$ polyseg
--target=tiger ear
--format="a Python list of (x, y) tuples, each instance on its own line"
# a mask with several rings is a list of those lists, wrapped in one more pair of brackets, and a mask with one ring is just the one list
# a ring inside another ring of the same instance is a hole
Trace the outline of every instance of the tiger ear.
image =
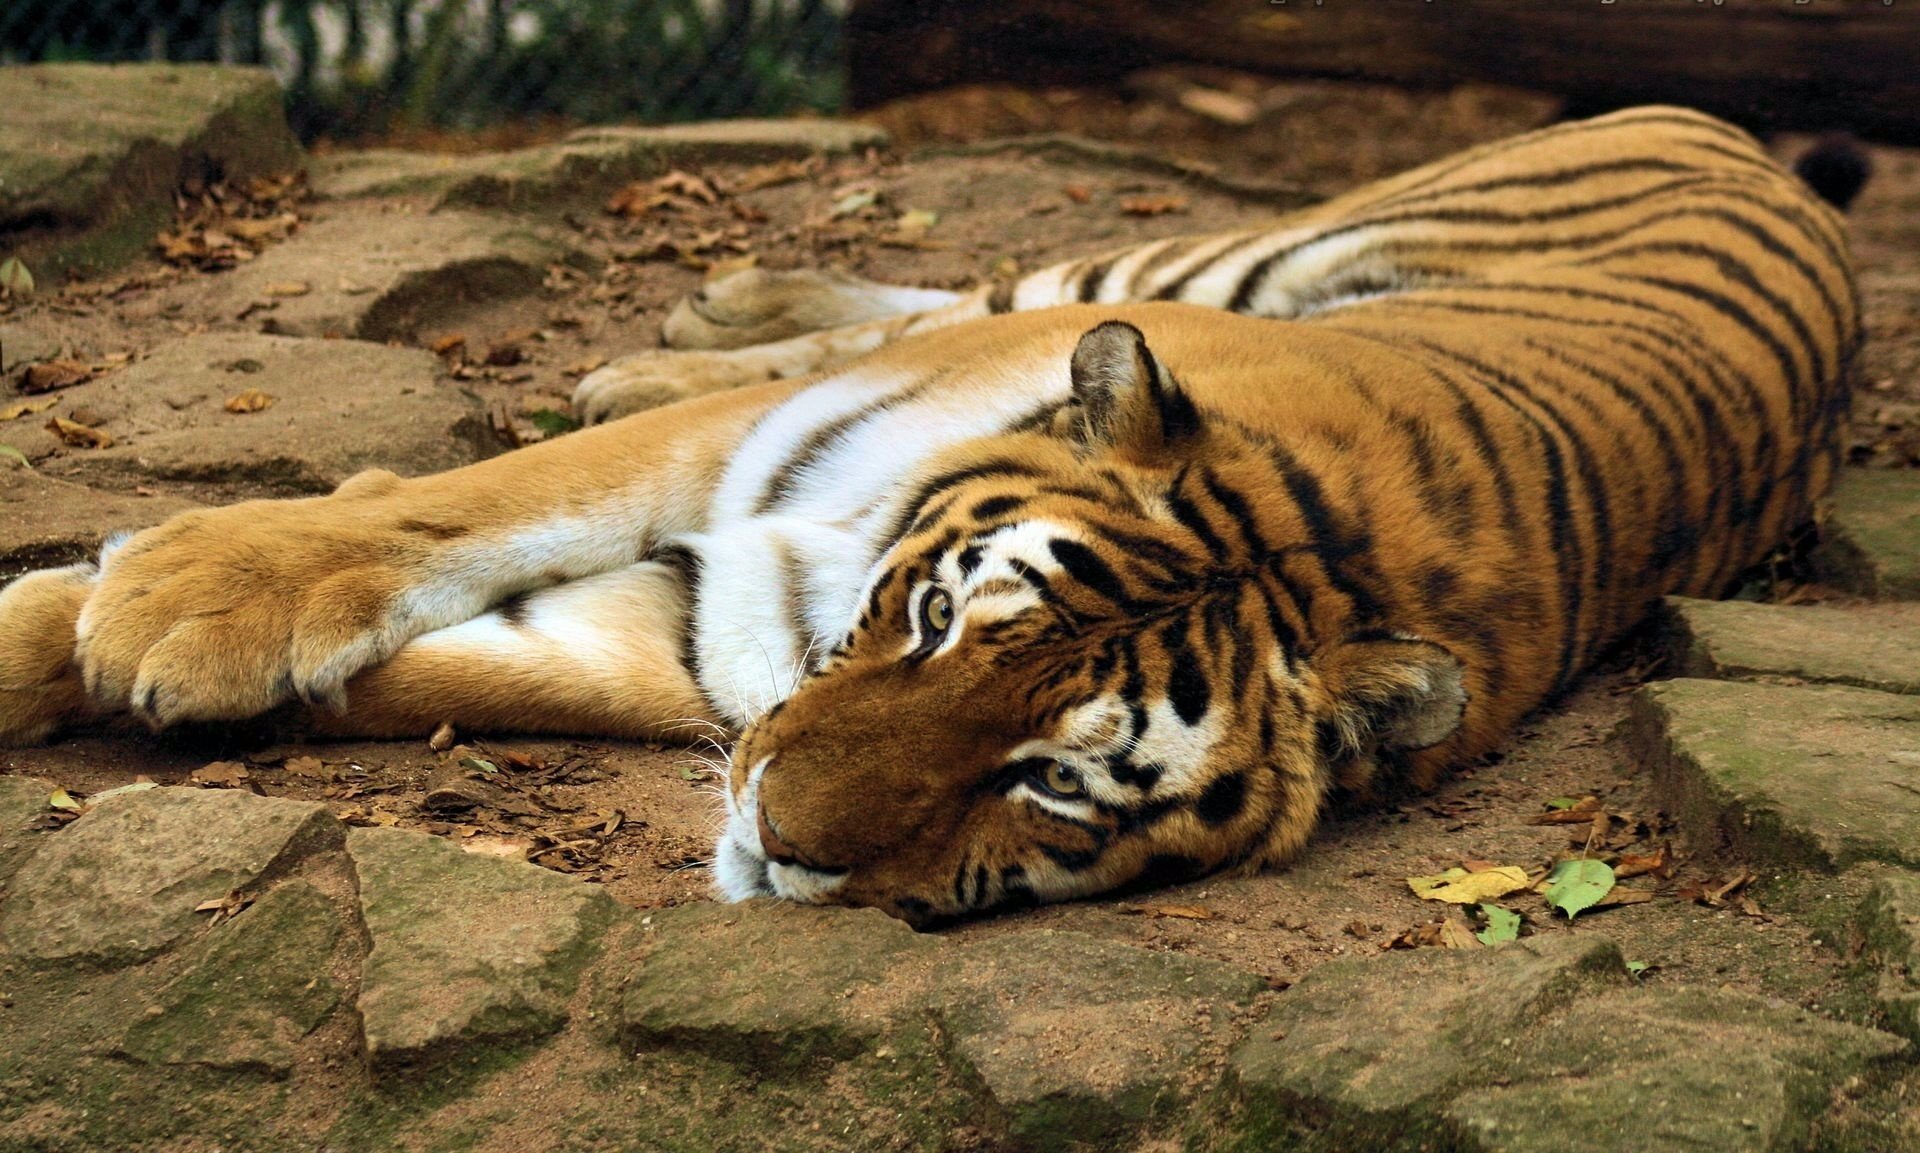
[(1149, 450), (1164, 447), (1197, 434), (1201, 427), (1199, 413), (1184, 391), (1149, 349), (1143, 334), (1131, 324), (1110, 320), (1083, 334), (1070, 361), (1070, 381), (1078, 416), (1067, 431), (1070, 438), (1091, 449), (1122, 447)]
[(1453, 736), (1460, 727), (1469, 698), (1461, 662), (1446, 648), (1428, 641), (1388, 634), (1349, 640), (1328, 650), (1312, 662), (1335, 702), (1330, 729), (1325, 730), (1323, 753), (1332, 761), (1380, 750), (1413, 751), (1433, 746)]

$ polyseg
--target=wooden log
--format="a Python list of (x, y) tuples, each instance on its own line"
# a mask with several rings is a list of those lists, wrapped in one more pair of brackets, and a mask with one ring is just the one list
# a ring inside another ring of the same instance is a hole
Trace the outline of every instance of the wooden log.
[(1259, 0), (1100, 0), (960, 0), (932, 9), (916, 0), (854, 0), (849, 28), (853, 99), (861, 105), (956, 82), (1003, 80), (1032, 84), (1104, 81), (1147, 64), (1187, 61), (1234, 66), (1276, 75), (1363, 79), (1426, 87), (1482, 80), (1564, 95), (1578, 113), (1649, 102), (1682, 103), (1724, 115), (1758, 129), (1845, 129), (1890, 140), (1920, 140), (1920, 2), (1877, 0)]

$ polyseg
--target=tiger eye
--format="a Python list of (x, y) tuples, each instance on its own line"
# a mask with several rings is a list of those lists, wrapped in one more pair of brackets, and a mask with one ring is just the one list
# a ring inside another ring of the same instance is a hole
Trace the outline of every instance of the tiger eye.
[(935, 589), (928, 593), (922, 605), (922, 617), (925, 625), (931, 632), (944, 633), (951, 626), (953, 606), (951, 596), (942, 590)]
[(1061, 797), (1070, 798), (1081, 796), (1085, 793), (1085, 785), (1079, 774), (1074, 770), (1055, 761), (1050, 761), (1039, 775), (1040, 782), (1047, 791)]

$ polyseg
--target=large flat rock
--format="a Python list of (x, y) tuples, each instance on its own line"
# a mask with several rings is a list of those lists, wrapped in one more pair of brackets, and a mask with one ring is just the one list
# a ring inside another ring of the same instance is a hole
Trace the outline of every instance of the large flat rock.
[(198, 506), (189, 500), (162, 494), (147, 496), (91, 488), (0, 461), (0, 583), (31, 569), (53, 567), (93, 558), (104, 540), (115, 532), (141, 529)]
[(467, 854), (445, 839), (397, 829), (356, 828), (345, 842), (357, 875), (363, 918), (371, 941), (358, 998), (368, 1056), (376, 1065), (390, 1066), (434, 1059), (467, 1044), (542, 1036), (563, 1026), (569, 1018), (568, 1001), (619, 909), (603, 890), (529, 864)]
[(267, 70), (203, 65), (36, 64), (0, 67), (0, 208), (0, 251), (19, 256), (48, 284), (65, 271), (103, 271), (143, 253), (172, 215), (174, 189), (189, 179), (238, 178), (290, 170), (301, 164), (301, 152), (285, 121), (278, 85)]
[(481, 302), (523, 296), (539, 290), (550, 265), (566, 261), (586, 266), (589, 261), (556, 233), (512, 218), (457, 210), (430, 212), (395, 209), (383, 213), (328, 216), (309, 222), (290, 242), (272, 247), (255, 260), (208, 282), (193, 307), (204, 309), (210, 323), (228, 322), (243, 315), (263, 331), (284, 335), (387, 341), (408, 339), (420, 328)]
[(1787, 686), (1681, 678), (1642, 687), (1634, 696), (1628, 728), (1632, 750), (1652, 770), (1663, 805), (1697, 847), (1710, 852), (1726, 848), (1768, 867), (1837, 869), (1867, 859), (1920, 867), (1920, 698), (1836, 685)]
[(1920, 599), (1920, 470), (1881, 470), (1847, 469), (1842, 471), (1833, 496), (1833, 510), (1825, 526), (1827, 538), (1813, 558), (1817, 574), (1825, 581), (1867, 596), (1896, 599)]
[(330, 971), (333, 953), (343, 931), (341, 920), (323, 893), (305, 881), (292, 881), (275, 888), (232, 919), (222, 922), (191, 947), (184, 973), (160, 992), (146, 1012), (128, 1031), (119, 1049), (125, 1056), (150, 1064), (255, 1071), (283, 1077), (291, 1072), (298, 1043), (338, 1004), (342, 990)]
[(429, 196), (446, 205), (517, 209), (550, 208), (563, 203), (598, 201), (625, 182), (657, 176), (671, 169), (721, 163), (753, 163), (886, 146), (887, 133), (870, 125), (834, 120), (743, 120), (656, 127), (599, 127), (583, 129), (554, 144), (501, 153), (466, 156), (439, 156), (387, 150), (357, 150), (316, 158), (312, 170), (312, 187), (320, 197)]
[(1230, 1056), (1229, 1100), (1243, 1148), (1360, 1148), (1385, 1151), (1448, 1149), (1550, 1153), (1572, 1148), (1601, 1153), (1679, 1149), (1751, 1153), (1800, 1147), (1813, 1120), (1825, 1112), (1833, 1088), (1905, 1048), (1900, 1039), (1730, 991), (1631, 987), (1616, 948), (1604, 938), (1578, 933), (1475, 952), (1426, 950), (1334, 962), (1315, 970), (1283, 996), (1272, 1013)]
[(157, 788), (111, 798), (47, 839), (14, 875), (8, 897), (0, 909), (0, 941), (13, 955), (42, 964), (79, 964), (104, 967), (137, 963), (167, 948), (205, 920), (195, 906), (243, 890), (301, 857), (340, 844), (341, 827), (320, 804), (258, 797), (238, 791)]
[(0, 776), (0, 891), (4, 891), (11, 877), (45, 840), (47, 834), (30, 826), (35, 819), (49, 811), (48, 801), (55, 787), (54, 783), (36, 778), (17, 776)]
[(1728, 679), (1769, 678), (1850, 685), (1906, 694), (1920, 692), (1920, 604), (1893, 604), (1847, 609), (1813, 606), (1782, 606), (1733, 601), (1708, 601), (1674, 597), (1666, 601), (1666, 617), (1677, 660), (1674, 671), (1683, 676)]
[[(47, 431), (36, 429), (14, 441), (47, 475), (126, 484), (143, 478), (235, 482), (292, 492), (326, 491), (357, 471), (378, 466), (411, 476), (469, 463), (485, 443), (476, 402), (440, 378), (439, 361), (426, 350), (394, 348), (357, 341), (311, 340), (243, 333), (209, 333), (170, 342), (135, 364), (62, 392), (58, 414), (84, 410), (115, 442), (105, 449), (66, 447)], [(255, 388), (275, 399), (262, 411), (235, 413), (226, 409), (228, 399)], [(145, 506), (110, 505), (101, 514), (142, 511)]]

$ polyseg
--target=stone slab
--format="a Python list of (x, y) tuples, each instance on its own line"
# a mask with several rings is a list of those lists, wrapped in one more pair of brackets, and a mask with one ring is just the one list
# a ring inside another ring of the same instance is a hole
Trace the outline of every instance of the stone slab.
[(113, 967), (140, 962), (166, 949), (206, 920), (194, 907), (248, 887), (303, 856), (340, 844), (341, 827), (320, 804), (259, 797), (237, 791), (158, 788), (123, 795), (103, 802), (54, 835), (15, 873), (6, 904), (0, 907), (0, 943), (18, 957), (41, 964)]
[(905, 962), (935, 950), (937, 943), (874, 909), (845, 910), (768, 903), (743, 906), (693, 905), (651, 913), (644, 918), (632, 970), (619, 986), (612, 1015), (620, 1043), (635, 1048), (691, 1048), (771, 1075), (789, 1071), (818, 1057), (846, 1059), (874, 1045), (890, 1024), (891, 1014), (875, 1003), (874, 989)]
[(1867, 947), (1868, 960), (1877, 968), (1876, 998), (1892, 1029), (1916, 1044), (1920, 1044), (1920, 875), (1898, 870), (1885, 870), (1873, 885), (1862, 905), (1857, 924)]
[(954, 1056), (964, 1061), (1008, 1120), (1009, 1133), (1019, 1147), (1038, 1149), (1111, 1148), (1155, 1121), (1184, 1114), (1188, 1084), (1210, 1046), (1223, 1047), (1239, 1012), (1267, 989), (1264, 980), (1213, 961), (1154, 951), (1078, 933), (1039, 929), (971, 942), (947, 955), (913, 998), (943, 1020)]
[[(99, 428), (115, 438), (107, 449), (65, 447), (48, 431), (36, 429), (14, 441), (47, 476), (126, 484), (145, 478), (249, 484), (291, 493), (327, 491), (357, 471), (376, 466), (412, 476), (469, 463), (487, 446), (477, 402), (440, 377), (439, 361), (426, 350), (393, 348), (356, 341), (324, 341), (231, 332), (202, 334), (166, 343), (149, 357), (61, 393), (60, 414), (86, 409)], [(236, 413), (225, 410), (227, 399), (254, 388), (275, 398), (263, 411)]]
[(24, 776), (0, 776), (0, 892), (4, 892), (10, 879), (47, 837), (47, 833), (28, 827), (35, 819), (48, 812), (48, 799), (56, 786), (52, 782)]
[(563, 262), (590, 268), (592, 261), (554, 232), (513, 218), (461, 211), (397, 211), (321, 217), (306, 224), (290, 240), (200, 287), (190, 307), (203, 310), (208, 323), (226, 323), (241, 318), (272, 334), (384, 341), (410, 339), (418, 329), (478, 303), (527, 295), (539, 289), (550, 265)]
[(291, 1073), (298, 1043), (338, 1004), (342, 991), (328, 969), (344, 928), (330, 901), (310, 883), (293, 880), (278, 887), (194, 944), (185, 972), (164, 989), (123, 1038), (120, 1053), (149, 1064), (255, 1071), (283, 1077)]
[(19, 255), (44, 284), (69, 271), (99, 272), (146, 252), (173, 212), (173, 191), (185, 181), (247, 177), (298, 168), (302, 153), (286, 124), (279, 87), (267, 70), (200, 65), (35, 64), (0, 68), (0, 225), (0, 255)]
[(377, 196), (425, 196), (445, 205), (524, 210), (573, 202), (600, 201), (625, 182), (657, 176), (671, 169), (721, 163), (759, 163), (823, 153), (839, 153), (886, 146), (888, 135), (874, 126), (838, 120), (743, 120), (656, 127), (599, 127), (583, 129), (554, 144), (501, 153), (451, 157), (390, 150), (357, 150), (316, 158), (310, 172), (315, 194), (330, 198)]
[(1653, 773), (1660, 801), (1697, 847), (1707, 852), (1726, 849), (1766, 867), (1836, 869), (1869, 859), (1920, 867), (1920, 698), (1836, 685), (1787, 686), (1680, 678), (1642, 687), (1634, 696), (1627, 727), (1632, 751)]
[(1894, 599), (1920, 599), (1920, 470), (1884, 470), (1844, 469), (1835, 488), (1831, 515), (1825, 525), (1826, 538), (1812, 558), (1816, 575), (1823, 581), (1867, 596)]
[(1666, 619), (1676, 658), (1673, 671), (1682, 676), (1726, 679), (1775, 678), (1850, 685), (1904, 694), (1920, 693), (1920, 603), (1845, 609), (1817, 606), (1783, 606), (1734, 601), (1707, 601), (1676, 597), (1666, 600)]
[(417, 832), (377, 828), (351, 829), (345, 843), (358, 877), (362, 916), (371, 942), (358, 998), (368, 1056), (377, 1067), (431, 1061), (467, 1043), (534, 1038), (561, 1028), (569, 1018), (568, 1003), (581, 976), (620, 910), (603, 890), (530, 864), (466, 854), (450, 841)]
[(62, 565), (95, 558), (102, 542), (113, 533), (144, 528), (198, 506), (194, 502), (165, 494), (146, 496), (96, 489), (0, 462), (0, 584), (28, 570)]

